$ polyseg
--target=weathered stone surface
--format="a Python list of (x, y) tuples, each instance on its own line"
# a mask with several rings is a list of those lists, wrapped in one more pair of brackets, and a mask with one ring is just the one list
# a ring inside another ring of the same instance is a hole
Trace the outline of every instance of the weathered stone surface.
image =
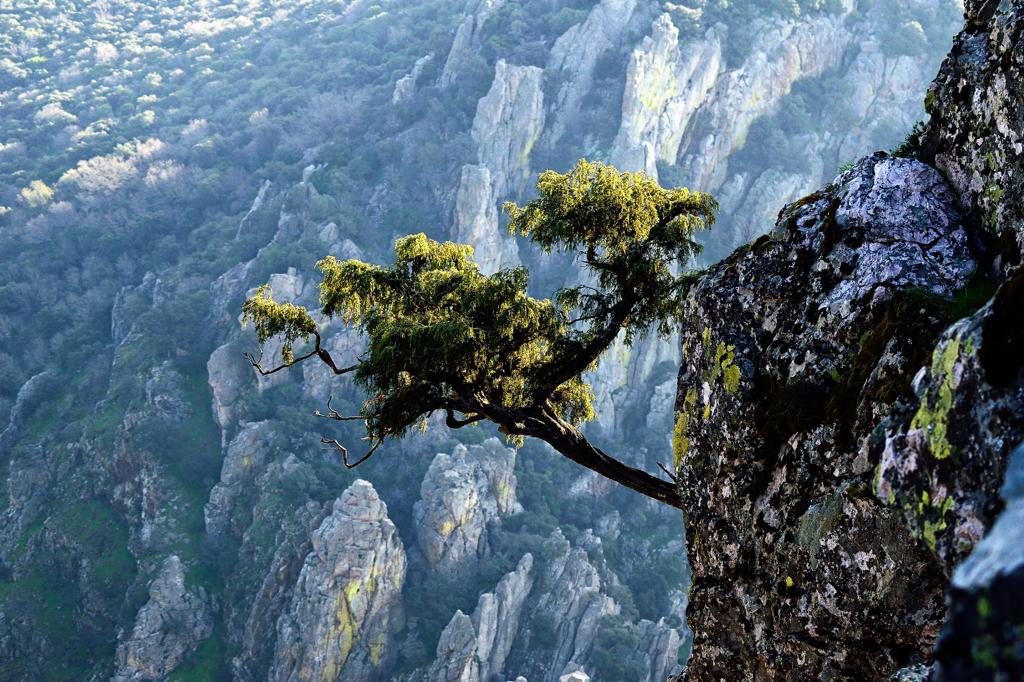
[(401, 591), (406, 573), (406, 556), (394, 525), (387, 516), (387, 508), (370, 483), (358, 479), (335, 501), (332, 512), (311, 536), (312, 550), (306, 557), (292, 593), (290, 608), (277, 622), (277, 644), (268, 679), (275, 681), (321, 679), (385, 680), (393, 657), (391, 642), (393, 632), (400, 627), (402, 619)]
[(212, 394), (212, 410), (215, 423), (220, 427), (222, 434), (222, 445), (226, 447), (229, 437), (229, 433), (234, 427), (236, 419), (236, 403), (244, 391), (253, 381), (252, 369), (242, 356), (241, 352), (234, 343), (226, 343), (215, 350), (207, 363), (208, 381)]
[(490, 551), (487, 524), (522, 510), (516, 499), (515, 451), (503, 446), (497, 438), (491, 438), (481, 445), (457, 446), (451, 455), (441, 453), (435, 457), (421, 485), (421, 500), (416, 503), (414, 512), (418, 545), (430, 567), (451, 580), (471, 575)]
[(410, 101), (414, 97), (416, 84), (426, 67), (433, 61), (434, 55), (431, 53), (416, 60), (410, 72), (400, 78), (395, 84), (392, 96), (392, 103), (397, 104)]
[(243, 534), (234, 568), (227, 582), (231, 587), (225, 610), (226, 630), (239, 652), (231, 661), (235, 679), (266, 679), (273, 660), (278, 622), (291, 606), (292, 593), (310, 550), (310, 539), (330, 512), (333, 505), (324, 506), (294, 492), (315, 476), (311, 468), (292, 454), (282, 460), (271, 462), (254, 483), (251, 519)]
[(152, 369), (145, 385), (145, 397), (146, 401), (158, 417), (165, 420), (176, 422), (181, 422), (191, 416), (191, 410), (184, 392), (184, 378), (181, 373), (174, 369), (168, 360)]
[(583, 99), (591, 89), (594, 79), (594, 71), (600, 57), (608, 50), (619, 45), (637, 9), (638, 0), (602, 0), (592, 10), (585, 21), (571, 28), (558, 38), (551, 50), (545, 70), (550, 74), (556, 74), (560, 85), (554, 96), (551, 109), (554, 116), (547, 134), (547, 144), (554, 146), (579, 114)]
[(688, 617), (696, 639), (688, 673), (692, 678), (781, 679), (797, 668), (813, 676), (865, 671), (877, 676), (926, 659), (942, 616), (943, 572), (935, 555), (904, 522), (902, 512), (873, 496), (872, 473), (881, 456), (875, 425), (898, 402), (912, 399), (909, 378), (927, 358), (944, 323), (940, 302), (964, 287), (977, 268), (951, 190), (934, 170), (919, 162), (880, 154), (864, 159), (824, 190), (784, 209), (772, 238), (763, 238), (710, 270), (689, 294), (682, 335), (683, 345), (674, 443), (688, 522), (689, 554), (695, 576)]
[(926, 102), (931, 118), (925, 138), (926, 151), (935, 154), (935, 163), (950, 179), (964, 205), (970, 207), (995, 258), (994, 268), (1005, 270), (1020, 261), (1024, 245), (1024, 167), (1018, 162), (1024, 151), (1024, 6), (1017, 0), (998, 2), (972, 0), (966, 3), (969, 27), (956, 38), (952, 49), (930, 90)]
[(471, 134), (477, 146), (478, 165), (463, 165), (456, 197), (454, 231), (456, 241), (474, 246), (476, 259), (483, 272), (489, 274), (501, 268), (519, 265), (518, 249), (514, 238), (502, 231), (499, 224), (498, 204), (521, 191), (530, 174), (529, 157), (544, 127), (544, 107), (541, 68), (508, 65), (503, 59), (496, 63), (495, 76), (489, 91), (478, 103)]
[[(523, 667), (515, 672), (524, 674), (528, 679), (546, 682), (557, 682), (560, 675), (573, 672), (584, 665), (591, 650), (601, 620), (604, 616), (619, 614), (620, 605), (603, 591), (604, 585), (598, 568), (592, 564), (584, 548), (571, 546), (557, 530), (548, 541), (553, 557), (533, 588), (538, 596), (528, 616), (533, 627), (522, 632), (516, 644), (516, 659)], [(540, 629), (548, 632), (553, 641), (538, 642)]]
[(693, 128), (680, 164), (690, 185), (706, 191), (717, 190), (727, 179), (729, 155), (743, 145), (752, 124), (756, 119), (773, 111), (782, 97), (788, 94), (794, 82), (801, 78), (813, 77), (839, 64), (854, 35), (844, 27), (844, 16), (825, 14), (809, 20), (798, 22), (775, 19), (758, 19), (758, 28), (750, 33), (758, 37), (742, 68), (731, 70), (721, 76), (701, 113), (701, 122)]
[(950, 616), (936, 652), (936, 669), (933, 678), (939, 682), (969, 679), (1023, 679), (1024, 675), (1024, 595), (1024, 444), (1016, 449), (1009, 462), (1001, 495), (1006, 506), (985, 538), (955, 571), (950, 592)]
[(244, 424), (228, 446), (223, 460), (219, 482), (212, 488), (208, 501), (204, 507), (205, 532), (212, 537), (222, 537), (231, 531), (239, 535), (242, 529), (232, 526), (232, 514), (236, 500), (245, 493), (246, 487), (261, 473), (263, 468), (272, 456), (276, 434), (271, 424), (265, 421)]
[(464, 12), (466, 16), (457, 28), (455, 37), (441, 74), (440, 83), (443, 87), (448, 87), (455, 83), (465, 62), (479, 46), (481, 29), (488, 19), (505, 4), (505, 0), (467, 0)]
[(656, 161), (660, 160), (672, 164), (676, 162), (681, 140), (692, 118), (716, 82), (722, 65), (721, 43), (715, 29), (709, 29), (702, 43), (686, 45), (685, 52), (680, 50), (679, 33), (669, 14), (662, 14), (654, 22), (649, 36), (633, 51), (627, 70), (621, 125), (611, 153), (611, 162), (621, 170), (643, 171), (654, 178), (658, 177)]
[(520, 626), (520, 619), (526, 599), (532, 589), (533, 579), (531, 572), (533, 565), (533, 555), (525, 554), (514, 572), (507, 573), (498, 584), (494, 591), (481, 594), (472, 618), (458, 610), (442, 633), (437, 649), (436, 658), (428, 674), (428, 679), (463, 682), (484, 682), (500, 677)]
[(510, 65), (499, 59), (495, 67), (495, 76), (489, 91), (478, 103), (471, 134), (478, 147), (478, 160), (491, 170), (494, 192), (499, 200), (508, 199), (509, 193), (519, 192), (531, 175), (529, 163), (530, 154), (544, 127), (545, 116), (542, 83), (543, 72), (539, 67)]
[(459, 243), (467, 243), (475, 248), (474, 258), (482, 273), (491, 274), (502, 268), (518, 266), (520, 262), (516, 242), (511, 237), (500, 232), (498, 221), (497, 199), (491, 172), (487, 165), (463, 165), (456, 200), (454, 222), (454, 240)]
[(201, 641), (209, 637), (213, 629), (213, 622), (206, 594), (201, 587), (197, 593), (185, 588), (185, 570), (179, 557), (172, 555), (164, 561), (157, 576), (149, 586), (149, 601), (138, 611), (134, 626), (127, 640), (120, 644), (117, 651), (117, 670), (112, 678), (112, 682), (136, 682), (165, 679)]
[(961, 320), (943, 333), (929, 361), (913, 380), (916, 396), (908, 423), (887, 433), (873, 481), (878, 497), (904, 509), (907, 522), (935, 552), (948, 573), (973, 550), (992, 523), (999, 506), (998, 493), (1010, 448), (1024, 436), (1024, 381), (1020, 374), (1024, 361), (1014, 350), (1024, 338), (1024, 272), (1018, 271), (998, 289), (993, 299), (973, 316)]

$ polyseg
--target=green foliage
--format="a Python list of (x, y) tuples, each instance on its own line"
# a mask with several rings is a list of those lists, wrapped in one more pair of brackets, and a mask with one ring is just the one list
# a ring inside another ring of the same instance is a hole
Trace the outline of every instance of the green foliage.
[(636, 629), (627, 625), (619, 616), (605, 616), (601, 621), (595, 638), (592, 659), (594, 667), (594, 675), (595, 679), (624, 680), (644, 679), (648, 669), (635, 657), (640, 645), (640, 637)]
[[(593, 366), (621, 329), (629, 342), (653, 326), (663, 333), (680, 310), (688, 278), (674, 272), (700, 250), (692, 234), (713, 224), (717, 205), (711, 196), (682, 188), (666, 190), (643, 174), (621, 173), (610, 166), (582, 161), (570, 173), (543, 172), (536, 185), (540, 196), (523, 207), (507, 204), (511, 232), (530, 239), (548, 253), (558, 250), (581, 258), (597, 285), (559, 290), (553, 300), (530, 297), (526, 269), (514, 268), (483, 276), (472, 259), (472, 247), (447, 242), (439, 243), (421, 233), (396, 240), (393, 265), (381, 266), (329, 256), (319, 262), (321, 315), (360, 327), (370, 341), (354, 375), (370, 396), (363, 407), (369, 437), (375, 442), (403, 434), (438, 409), (455, 410), (472, 415), (477, 411), (463, 406), (485, 403), (508, 411), (543, 405), (575, 425), (593, 418), (592, 391), (579, 375)], [(316, 323), (305, 308), (274, 302), (264, 286), (243, 305), (243, 320), (254, 324), (261, 344), (275, 336), (284, 338), (283, 360), (287, 364), (293, 360), (292, 345), (317, 333)]]
[(253, 322), (258, 341), (262, 344), (271, 338), (279, 336), (283, 338), (281, 353), (282, 361), (287, 364), (294, 361), (293, 346), (299, 340), (308, 341), (309, 337), (317, 332), (317, 325), (306, 309), (290, 303), (278, 303), (273, 300), (268, 285), (260, 286), (255, 295), (246, 300), (243, 306), (243, 324)]

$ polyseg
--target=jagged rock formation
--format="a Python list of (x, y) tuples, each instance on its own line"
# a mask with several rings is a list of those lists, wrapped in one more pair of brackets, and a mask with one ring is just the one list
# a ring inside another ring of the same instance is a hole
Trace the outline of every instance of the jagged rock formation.
[(479, 255), (475, 259), (483, 273), (491, 274), (504, 267), (514, 267), (520, 263), (515, 241), (499, 232), (496, 197), (491, 172), (486, 165), (464, 165), (462, 169), (456, 200), (453, 238), (458, 242), (470, 244)]
[(338, 679), (343, 670), (346, 678), (371, 681), (387, 679), (387, 672), (392, 655), (391, 634), (400, 626), (402, 616), (400, 596), (406, 569), (405, 553), (393, 523), (387, 518), (387, 509), (370, 483), (358, 479), (335, 502), (331, 513), (311, 536), (312, 550), (304, 561), (287, 611), (277, 623), (277, 643), (269, 680)]
[[(1021, 275), (1018, 208), (1014, 200), (1000, 212), (992, 202), (994, 181), (1010, 186), (1020, 182), (1022, 164), (989, 160), (1012, 148), (1018, 134), (1006, 122), (1020, 119), (1019, 66), (1011, 54), (1020, 34), (1021, 6), (1015, 2), (996, 15), (995, 3), (968, 3), (968, 24), (928, 98), (947, 104), (929, 125), (915, 154), (947, 171), (952, 186), (924, 162), (876, 154), (861, 161), (827, 187), (783, 209), (773, 233), (736, 252), (701, 278), (687, 298), (674, 442), (694, 577), (688, 620), (696, 635), (689, 678), (787, 679), (793, 669), (809, 676), (883, 677), (900, 671), (901, 679), (921, 679), (945, 615), (947, 576), (970, 554), (954, 575), (952, 619), (936, 654), (938, 680), (1019, 673), (1020, 615), (1010, 594), (1019, 593), (1020, 545), (1015, 543), (1016, 479), (1011, 476), (1003, 490), (1009, 506), (998, 522), (999, 492), (1011, 448), (1024, 439), (1024, 376), (1018, 350), (1024, 331)], [(996, 278), (975, 294), (965, 288), (982, 273)], [(947, 151), (965, 144), (982, 153)]]
[(276, 434), (271, 424), (267, 422), (256, 422), (243, 425), (226, 449), (219, 482), (211, 490), (208, 501), (204, 507), (204, 515), (206, 531), (209, 536), (216, 538), (222, 537), (231, 530), (240, 535), (238, 528), (232, 529), (232, 513), (237, 499), (245, 493), (247, 487), (262, 470), (271, 457)]
[(503, 446), (497, 438), (491, 438), (481, 445), (457, 446), (451, 455), (440, 453), (434, 459), (421, 486), (421, 499), (415, 506), (416, 534), (418, 544), (430, 568), (452, 580), (472, 574), (490, 551), (487, 534), (489, 523), (522, 510), (516, 499), (515, 451)]
[(546, 133), (546, 144), (554, 148), (574, 120), (578, 118), (583, 99), (593, 86), (595, 68), (599, 59), (606, 51), (619, 46), (637, 9), (638, 0), (601, 0), (590, 13), (585, 21), (571, 28), (558, 38), (551, 49), (545, 71), (556, 75), (560, 86), (554, 96), (552, 104), (554, 115), (550, 128)]
[(504, 60), (498, 60), (491, 88), (485, 96), (479, 100), (470, 135), (477, 144), (480, 162), (492, 169), (494, 189), (499, 198), (507, 197), (509, 192), (520, 192), (531, 175), (529, 163), (530, 154), (544, 127), (545, 114), (542, 81), (543, 71), (538, 67), (510, 65)]
[(485, 682), (501, 675), (519, 628), (522, 611), (533, 584), (533, 557), (528, 552), (520, 561), (516, 569), (503, 577), (493, 592), (481, 594), (471, 618), (458, 610), (441, 635), (437, 649), (437, 656), (428, 673), (427, 679), (448, 682)]
[(254, 498), (251, 520), (241, 535), (237, 561), (229, 580), (232, 587), (225, 617), (227, 628), (240, 650), (230, 663), (236, 679), (266, 679), (273, 660), (278, 621), (291, 606), (293, 591), (311, 548), (310, 539), (332, 509), (332, 504), (325, 509), (313, 500), (305, 499), (289, 505), (283, 498), (286, 491), (298, 489), (302, 481), (309, 480), (313, 475), (311, 467), (290, 454), (282, 461), (272, 462), (255, 482), (256, 490), (248, 493)]
[(118, 647), (118, 667), (111, 682), (135, 682), (164, 680), (200, 642), (211, 635), (213, 623), (207, 596), (201, 587), (197, 593), (187, 590), (185, 584), (185, 570), (179, 557), (172, 555), (164, 561), (157, 576), (149, 585), (149, 600), (138, 612), (134, 626), (127, 640)]
[[(1020, 48), (1024, 29), (1024, 11), (1018, 1), (1000, 3), (975, 0), (967, 3), (968, 28), (958, 36), (926, 98), (926, 106), (932, 118), (924, 144), (935, 156), (935, 165), (947, 175), (964, 203), (980, 223), (997, 269), (1007, 269), (1018, 261), (1012, 256), (1024, 249), (1024, 205), (1022, 201), (1024, 174), (1019, 159), (1024, 150), (1024, 125), (1020, 104), (1024, 96), (1024, 51)], [(996, 15), (997, 6), (1004, 10)], [(1015, 240), (1016, 250), (1009, 247)]]
[(414, 97), (416, 85), (425, 68), (433, 61), (434, 57), (433, 52), (416, 60), (413, 67), (410, 72), (402, 77), (396, 82), (392, 96), (392, 104), (397, 104), (409, 101)]
[(473, 245), (476, 250), (476, 259), (485, 273), (520, 264), (515, 240), (500, 232), (497, 208), (497, 203), (508, 198), (510, 192), (519, 193), (530, 174), (529, 156), (544, 127), (543, 92), (541, 86), (542, 70), (536, 67), (514, 66), (500, 59), (496, 64), (494, 81), (487, 95), (479, 100), (471, 134), (478, 147), (478, 164), (463, 166), (456, 200), (454, 230), (455, 240)]
[(718, 79), (722, 58), (721, 42), (715, 30), (709, 28), (702, 42), (685, 45), (685, 51), (680, 49), (679, 32), (673, 23), (668, 13), (659, 16), (653, 24), (650, 35), (633, 51), (627, 70), (621, 124), (611, 154), (611, 162), (621, 170), (643, 171), (654, 178), (658, 177), (657, 160), (672, 164), (676, 162), (682, 136), (689, 126), (692, 117), (701, 106)]
[(729, 155), (743, 145), (752, 123), (759, 117), (774, 110), (796, 80), (815, 76), (838, 64), (854, 36), (845, 28), (843, 16), (825, 15), (803, 22), (784, 21), (770, 18), (763, 19), (753, 34), (758, 38), (743, 66), (722, 75), (692, 131), (688, 136), (692, 139), (680, 161), (685, 177), (692, 186), (711, 191), (721, 187), (726, 180)]
[(460, 69), (465, 61), (479, 45), (481, 30), (488, 19), (504, 4), (506, 0), (467, 0), (464, 11), (465, 17), (458, 27), (441, 75), (440, 83), (444, 88), (453, 85), (458, 78)]
[[(898, 521), (899, 512), (875, 499), (870, 486), (872, 466), (860, 452), (869, 445), (850, 431), (872, 420), (879, 407), (899, 396), (900, 384), (890, 377), (909, 372), (937, 331), (931, 310), (907, 292), (920, 291), (947, 297), (965, 286), (976, 268), (951, 191), (936, 171), (916, 161), (875, 155), (839, 177), (831, 187), (785, 210), (774, 233), (712, 269), (689, 295), (684, 326), (675, 452), (690, 522), (688, 533), (695, 584), (688, 616), (696, 638), (690, 672), (699, 678), (739, 670), (746, 676), (801, 667), (830, 674), (859, 669), (879, 672), (900, 667), (908, 651), (924, 657), (932, 645), (919, 623), (941, 615), (942, 581), (927, 552)], [(920, 318), (918, 337), (900, 338), (886, 319)], [(858, 646), (835, 642), (825, 633), (847, 631)], [(810, 634), (806, 639), (784, 635), (793, 630)], [(779, 593), (771, 602), (758, 596)]]

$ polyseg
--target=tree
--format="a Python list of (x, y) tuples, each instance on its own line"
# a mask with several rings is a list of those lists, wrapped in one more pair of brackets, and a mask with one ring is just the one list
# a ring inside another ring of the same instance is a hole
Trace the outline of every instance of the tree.
[[(567, 175), (545, 170), (536, 182), (539, 196), (522, 207), (507, 202), (511, 232), (529, 239), (546, 252), (570, 253), (583, 268), (585, 284), (560, 290), (550, 299), (536, 299), (527, 294), (528, 274), (524, 268), (507, 269), (485, 277), (473, 263), (471, 246), (433, 241), (421, 233), (396, 240), (394, 265), (381, 266), (329, 256), (320, 262), (320, 314), (363, 329), (369, 344), (355, 365), (340, 368), (321, 343), (318, 324), (306, 308), (274, 301), (265, 285), (243, 304), (243, 323), (253, 322), (259, 343), (281, 336), (281, 363), (269, 369), (251, 354), (250, 362), (265, 375), (317, 356), (338, 375), (352, 374), (369, 395), (359, 415), (344, 416), (329, 406), (324, 418), (364, 421), (371, 448), (355, 462), (349, 462), (348, 450), (334, 439), (322, 442), (340, 450), (347, 467), (362, 463), (388, 438), (398, 438), (436, 412), (445, 413), (447, 425), (454, 430), (484, 420), (493, 421), (509, 439), (539, 438), (573, 461), (665, 504), (681, 506), (673, 484), (618, 461), (587, 441), (579, 427), (594, 416), (591, 389), (581, 374), (596, 367), (605, 351), (621, 332), (628, 344), (651, 330), (667, 335), (693, 276), (682, 270), (700, 250), (692, 235), (712, 225), (718, 205), (710, 195), (681, 188), (664, 189), (642, 173), (622, 173), (607, 165), (582, 161)], [(297, 357), (294, 348), (304, 342), (312, 347)]]

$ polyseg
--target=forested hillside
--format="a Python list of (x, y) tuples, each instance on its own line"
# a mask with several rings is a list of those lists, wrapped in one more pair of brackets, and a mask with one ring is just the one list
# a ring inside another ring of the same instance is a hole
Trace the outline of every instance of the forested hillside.
[[(506, 234), (499, 203), (530, 198), (536, 172), (590, 158), (715, 194), (723, 207), (700, 264), (708, 264), (769, 229), (782, 205), (809, 193), (864, 153), (898, 146), (924, 112), (924, 93), (962, 20), (957, 0), (691, 0), (674, 4), (640, 0), (448, 0), (181, 2), (0, 2), (0, 470), (4, 484), (0, 530), (0, 677), (7, 679), (459, 679), (555, 679), (579, 668), (599, 680), (660, 680), (686, 662), (690, 635), (683, 622), (689, 571), (679, 517), (556, 457), (534, 442), (514, 451), (485, 426), (449, 433), (442, 421), (389, 447), (354, 473), (319, 446), (321, 434), (358, 444), (361, 431), (312, 417), (315, 407), (356, 408), (363, 397), (354, 386), (312, 366), (259, 378), (241, 354), (258, 351), (253, 333), (238, 324), (243, 299), (265, 281), (279, 300), (314, 303), (313, 263), (327, 254), (384, 262), (396, 238), (414, 232), (471, 243), (486, 270), (525, 264), (540, 295), (574, 282), (576, 269)], [(651, 337), (631, 347), (618, 343), (592, 379), (599, 416), (587, 435), (637, 467), (671, 462), (679, 342)], [(334, 325), (323, 336), (338, 358), (357, 356), (364, 340)]]

